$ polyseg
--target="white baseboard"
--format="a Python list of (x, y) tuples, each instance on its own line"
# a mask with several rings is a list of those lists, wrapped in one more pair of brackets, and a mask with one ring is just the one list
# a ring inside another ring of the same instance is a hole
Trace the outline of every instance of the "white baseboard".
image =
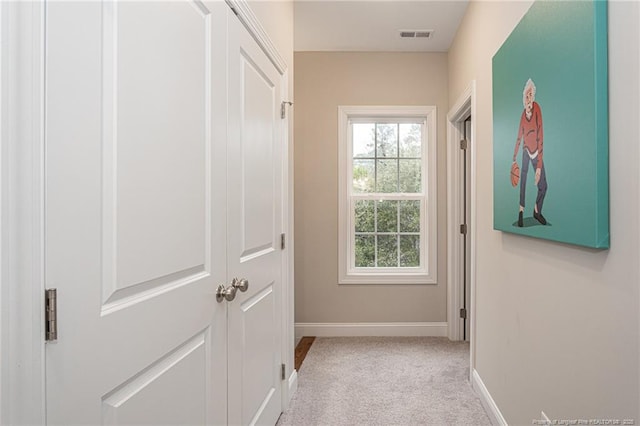
[(484, 384), (477, 371), (474, 368), (472, 378), (472, 387), (477, 393), (486, 412), (489, 417), (492, 424), (496, 426), (508, 426), (508, 425), (498, 407)]
[(448, 327), (446, 322), (398, 322), (394, 323), (295, 323), (295, 334), (296, 338), (304, 336), (329, 337), (375, 336), (432, 336), (445, 337), (448, 333)]

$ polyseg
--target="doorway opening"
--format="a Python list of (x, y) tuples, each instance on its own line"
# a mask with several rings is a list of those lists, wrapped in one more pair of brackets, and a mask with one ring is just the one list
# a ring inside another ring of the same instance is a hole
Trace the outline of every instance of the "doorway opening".
[(448, 231), (448, 290), (447, 316), (448, 324), (448, 335), (451, 340), (470, 341), (470, 360), (472, 373), (475, 363), (474, 352), (475, 248), (475, 127), (473, 119), (475, 112), (475, 82), (472, 82), (462, 94), (447, 116), (447, 149)]

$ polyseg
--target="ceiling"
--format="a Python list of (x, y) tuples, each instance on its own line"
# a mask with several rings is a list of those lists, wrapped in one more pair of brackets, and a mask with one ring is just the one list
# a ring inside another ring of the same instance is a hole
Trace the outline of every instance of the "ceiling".
[[(411, 1), (391, 0), (382, 1), (376, 0), (336, 1), (328, 0), (294, 0), (294, 51), (448, 51), (467, 6), (469, 0), (415, 0)], [(401, 38), (398, 30), (434, 30), (431, 38)]]

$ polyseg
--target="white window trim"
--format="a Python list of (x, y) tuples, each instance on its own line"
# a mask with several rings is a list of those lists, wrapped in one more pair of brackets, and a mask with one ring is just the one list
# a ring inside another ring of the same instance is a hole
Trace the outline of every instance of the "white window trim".
[[(338, 246), (339, 284), (437, 284), (437, 196), (436, 125), (436, 106), (338, 106), (339, 182), (339, 235)], [(356, 269), (349, 264), (351, 248), (351, 217), (348, 197), (350, 193), (351, 180), (348, 174), (348, 164), (352, 160), (349, 133), (349, 121), (364, 118), (417, 118), (426, 122), (426, 171), (424, 175), (427, 205), (421, 217), (421, 225), (426, 226), (423, 246), (427, 251), (427, 256), (423, 260), (424, 267), (415, 272), (400, 272), (396, 269), (386, 270), (379, 268), (366, 272), (360, 268)]]

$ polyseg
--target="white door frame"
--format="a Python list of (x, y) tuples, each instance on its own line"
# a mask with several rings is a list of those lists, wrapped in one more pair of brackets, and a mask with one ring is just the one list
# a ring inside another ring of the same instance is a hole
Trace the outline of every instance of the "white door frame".
[[(463, 137), (464, 127), (464, 120), (470, 115), (476, 118), (476, 94), (475, 81), (472, 81), (456, 102), (447, 115), (447, 177), (448, 211), (448, 257), (447, 308), (449, 339), (454, 340), (462, 340), (462, 322), (459, 317), (459, 312), (462, 307), (462, 288), (463, 278), (460, 272), (463, 266), (462, 245), (459, 226), (462, 222), (461, 187), (462, 189), (460, 155), (460, 141)], [(469, 155), (469, 171), (471, 180), (470, 191), (470, 216), (468, 220), (468, 241), (470, 248), (470, 279), (471, 297), (468, 313), (470, 317), (470, 353), (471, 373), (475, 367), (475, 288), (476, 266), (476, 150), (476, 130), (475, 119), (471, 120), (471, 142), (468, 147)]]
[[(32, 2), (0, 2), (0, 271), (0, 424), (46, 424), (45, 402), (44, 281), (44, 152), (44, 105), (45, 3), (40, 1)], [(282, 327), (283, 336), (282, 357), (287, 366), (288, 381), (283, 385), (283, 410), (287, 407), (297, 383), (294, 366), (293, 265), (293, 246), (290, 242), (283, 253), (283, 270), (282, 305), (285, 309)], [(226, 0), (282, 75), (284, 92), (282, 96), (287, 96), (289, 74), (285, 63), (245, 0)], [(287, 240), (293, 242), (292, 207), (293, 183), (292, 179), (293, 161), (288, 118), (283, 121), (285, 140), (283, 150), (283, 230), (286, 226)]]
[[(295, 345), (294, 273), (294, 178), (293, 119), (293, 108), (289, 108), (283, 123), (283, 139), (284, 143), (282, 153), (284, 159), (282, 170), (283, 174), (282, 179), (283, 184), (282, 205), (282, 228), (285, 235), (285, 246), (282, 258), (282, 307), (283, 311), (282, 322), (282, 361), (285, 365), (285, 373), (286, 381), (282, 387), (282, 411), (286, 411), (298, 385), (297, 371), (295, 369)], [(285, 101), (290, 102), (289, 85), (290, 72), (286, 69), (283, 75), (284, 83), (282, 87), (282, 93)]]

